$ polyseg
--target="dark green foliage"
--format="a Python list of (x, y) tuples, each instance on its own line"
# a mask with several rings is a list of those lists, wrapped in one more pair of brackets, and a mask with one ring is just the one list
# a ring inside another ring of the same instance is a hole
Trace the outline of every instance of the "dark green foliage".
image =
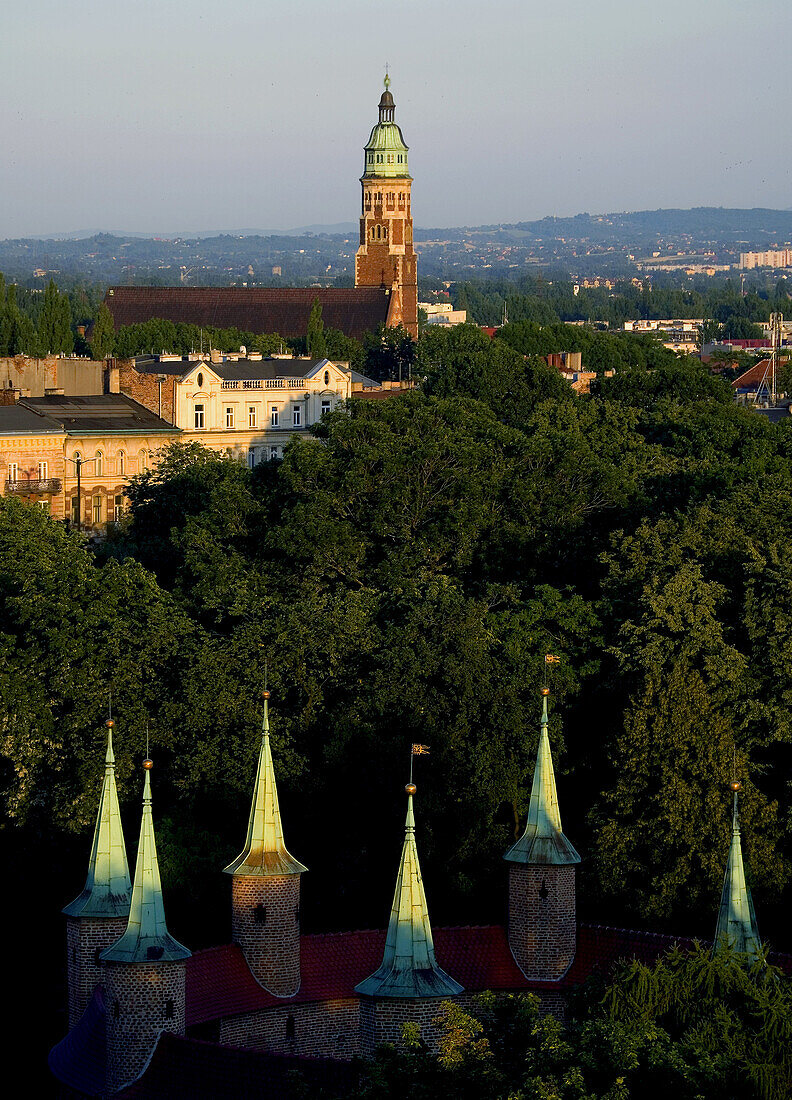
[(113, 355), (116, 345), (114, 322), (112, 315), (104, 301), (100, 306), (92, 331), (90, 345), (92, 357), (98, 361)]
[(531, 995), (496, 997), (489, 993), (476, 996), (468, 1009), (447, 1001), (436, 1020), (440, 1034), (438, 1058), (429, 1052), (410, 1025), (406, 1025), (401, 1046), (381, 1046), (374, 1060), (363, 1067), (363, 1079), (353, 1095), (370, 1100), (392, 1100), (404, 1096), (438, 1100), (451, 1097), (467, 1100), (661, 1100), (785, 1100), (792, 1087), (792, 991), (788, 980), (764, 963), (752, 966), (746, 958), (726, 952), (713, 958), (707, 949), (696, 946), (688, 953), (675, 949), (653, 966), (627, 962), (618, 968), (604, 988), (592, 987), (565, 1028), (552, 1017), (539, 1015), (537, 999)]
[(307, 351), (310, 358), (320, 359), (326, 356), (326, 344), (324, 334), (324, 327), (321, 303), (317, 296), (313, 301), (306, 334)]

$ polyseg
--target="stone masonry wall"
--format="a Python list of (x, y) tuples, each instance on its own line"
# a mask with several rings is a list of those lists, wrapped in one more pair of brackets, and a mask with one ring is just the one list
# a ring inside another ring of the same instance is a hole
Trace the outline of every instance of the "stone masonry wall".
[(300, 874), (277, 876), (232, 876), (232, 937), (241, 947), (254, 976), (269, 991), (277, 996), (289, 997), (294, 995), (300, 988)]
[(258, 1012), (223, 1019), (220, 1025), (219, 1042), (244, 1048), (300, 1056), (326, 1056), (346, 1060), (360, 1053), (360, 1012), (358, 998), (309, 1003), (287, 1004)]
[(176, 375), (159, 375), (165, 379), (161, 384), (157, 382), (158, 375), (153, 373), (138, 372), (132, 359), (115, 359), (109, 361), (104, 373), (104, 393), (124, 393), (171, 424), (175, 424), (176, 390)]
[(185, 962), (107, 963), (105, 969), (107, 1056), (107, 1093), (112, 1094), (136, 1079), (143, 1072), (162, 1030), (184, 1035), (185, 1025)]
[(76, 1025), (89, 1002), (95, 988), (104, 981), (104, 965), (98, 962), (98, 954), (118, 940), (126, 929), (127, 921), (125, 917), (101, 919), (67, 917), (68, 1026), (70, 1030)]
[(538, 980), (554, 980), (562, 977), (573, 961), (576, 947), (575, 865), (557, 866), (535, 866), (512, 863), (509, 870), (509, 904), (508, 935), (510, 947), (516, 962), (527, 978)]

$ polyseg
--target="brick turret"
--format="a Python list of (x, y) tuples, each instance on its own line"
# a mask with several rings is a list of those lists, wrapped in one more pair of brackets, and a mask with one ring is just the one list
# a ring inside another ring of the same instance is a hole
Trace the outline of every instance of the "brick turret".
[(98, 960), (101, 952), (117, 940), (126, 927), (130, 904), (131, 888), (115, 779), (115, 764), (112, 740), (113, 719), (109, 718), (106, 723), (107, 737), (105, 768), (85, 886), (80, 895), (63, 909), (67, 923), (68, 1024), (71, 1031), (84, 1011), (96, 986), (103, 981), (103, 968)]
[(239, 856), (223, 870), (232, 876), (232, 937), (241, 947), (252, 972), (261, 985), (276, 996), (291, 998), (300, 988), (300, 875), (308, 869), (291, 855), (285, 846), (270, 744), (269, 715), (269, 692), (265, 690), (262, 739), (245, 846)]
[(528, 816), (524, 834), (504, 856), (509, 862), (508, 934), (510, 947), (515, 960), (527, 978), (535, 980), (558, 980), (566, 972), (574, 959), (576, 943), (575, 865), (580, 862), (580, 857), (562, 831), (548, 732), (548, 688), (542, 688), (543, 703), (539, 741)]
[(361, 1047), (363, 1055), (372, 1055), (379, 1043), (400, 1041), (404, 1023), (417, 1024), (425, 1041), (432, 1044), (436, 1036), (432, 1025), (440, 1010), (442, 1002), (463, 992), (463, 987), (441, 969), (436, 962), (431, 927), (416, 846), (413, 799), (416, 789), (411, 782), (406, 788), (408, 803), (404, 841), (382, 963), (379, 969), (358, 985), (355, 990), (361, 995)]
[(170, 935), (165, 918), (151, 806), (150, 761), (146, 759), (141, 828), (128, 922), (123, 935), (99, 957), (105, 971), (106, 1037), (107, 1044), (106, 1091), (112, 1094), (135, 1080), (143, 1072), (163, 1030), (183, 1035), (185, 1030), (185, 962), (191, 952)]
[(364, 174), (361, 178), (362, 194), (362, 209), (360, 221), (360, 243), (355, 260), (355, 287), (387, 287), (391, 295), (388, 325), (401, 324), (415, 340), (418, 334), (417, 258), (413, 244), (413, 225), (411, 211), (411, 179), (408, 169), (408, 150), (400, 128), (395, 122), (395, 104), (389, 88), (390, 80), (386, 74), (385, 87), (379, 105), (379, 121), (373, 128), (365, 150)]

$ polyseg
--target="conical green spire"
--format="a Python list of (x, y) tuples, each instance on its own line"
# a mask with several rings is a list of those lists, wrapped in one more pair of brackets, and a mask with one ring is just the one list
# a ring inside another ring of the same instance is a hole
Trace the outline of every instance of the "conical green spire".
[(562, 831), (554, 773), (548, 733), (548, 704), (549, 688), (542, 688), (543, 703), (539, 741), (528, 815), (524, 834), (509, 850), (504, 856), (505, 860), (532, 865), (546, 864), (555, 865), (565, 865), (579, 863), (581, 858)]
[(379, 969), (356, 987), (358, 993), (379, 997), (409, 998), (446, 997), (461, 993), (464, 988), (447, 975), (437, 964), (434, 951), (432, 934), (415, 841), (415, 825), (413, 811), (413, 795), (416, 789), (412, 783), (406, 787), (408, 802), (404, 841), (382, 964)]
[(761, 954), (761, 944), (750, 890), (746, 882), (742, 855), (738, 808), (738, 792), (741, 785), (737, 781), (731, 786), (734, 793), (732, 835), (724, 880), (715, 938), (714, 950), (718, 951), (725, 946), (742, 953), (757, 956)]
[(62, 910), (67, 916), (85, 918), (107, 918), (125, 916), (129, 913), (131, 887), (115, 779), (115, 764), (112, 741), (113, 719), (107, 721), (107, 743), (104, 780), (101, 791), (86, 882), (82, 893)]
[(122, 937), (100, 955), (101, 961), (135, 963), (184, 960), (192, 953), (171, 936), (166, 925), (151, 806), (150, 759), (144, 762), (145, 774), (141, 826), (132, 896), (127, 927)]
[(270, 744), (269, 717), (268, 713), (269, 691), (264, 691), (264, 705), (263, 733), (245, 846), (242, 851), (224, 870), (228, 874), (252, 876), (277, 876), (302, 873), (308, 869), (290, 855), (285, 846)]

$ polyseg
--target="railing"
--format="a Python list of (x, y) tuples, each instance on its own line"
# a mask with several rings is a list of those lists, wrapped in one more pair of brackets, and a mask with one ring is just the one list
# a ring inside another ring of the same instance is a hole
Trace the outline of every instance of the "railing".
[(8, 479), (5, 484), (6, 493), (31, 494), (56, 494), (60, 492), (62, 487), (61, 480), (56, 478), (40, 479)]
[(306, 384), (305, 379), (283, 378), (261, 380), (223, 381), (221, 385), (222, 390), (235, 390), (242, 389), (247, 390), (270, 389), (304, 389)]

